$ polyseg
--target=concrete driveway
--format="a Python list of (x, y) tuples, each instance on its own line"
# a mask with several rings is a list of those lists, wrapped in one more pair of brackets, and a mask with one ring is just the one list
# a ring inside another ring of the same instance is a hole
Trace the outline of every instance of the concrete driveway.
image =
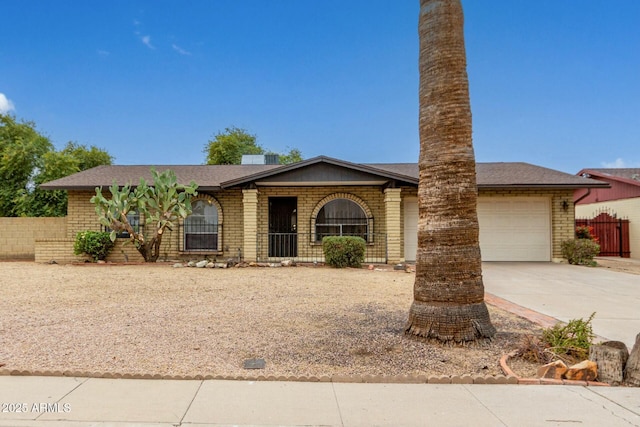
[(596, 312), (592, 325), (596, 334), (611, 340), (622, 341), (631, 349), (640, 330), (640, 275), (618, 272), (605, 269), (550, 263), (484, 262), (483, 269), (485, 291), (514, 303), (566, 322), (572, 319), (582, 318), (586, 319), (591, 313)]

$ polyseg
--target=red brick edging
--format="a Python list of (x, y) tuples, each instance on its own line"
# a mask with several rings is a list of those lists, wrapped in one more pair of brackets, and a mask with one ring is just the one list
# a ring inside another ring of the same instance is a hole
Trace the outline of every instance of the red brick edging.
[(482, 375), (474, 376), (470, 375), (452, 376), (403, 375), (395, 376), (370, 375), (358, 376), (341, 375), (325, 376), (286, 376), (244, 375), (171, 375), (127, 373), (109, 373), (78, 371), (42, 371), (10, 370), (5, 368), (0, 370), (0, 376), (52, 376), (124, 379), (152, 379), (175, 380), (232, 380), (255, 381), (282, 381), (315, 382), (356, 383), (392, 383), (415, 384), (519, 384), (515, 376), (496, 375), (496, 376)]

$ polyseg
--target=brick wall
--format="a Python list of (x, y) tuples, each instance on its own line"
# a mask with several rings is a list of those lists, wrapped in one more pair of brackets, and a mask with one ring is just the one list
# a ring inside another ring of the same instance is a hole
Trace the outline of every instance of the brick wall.
[[(222, 229), (221, 254), (206, 254), (211, 257), (217, 256), (221, 259), (237, 257), (238, 253), (238, 248), (242, 248), (243, 225), (242, 212), (242, 194), (240, 189), (233, 189), (224, 192), (212, 193), (212, 197), (219, 203), (222, 209), (222, 216), (223, 220)], [(69, 191), (68, 216), (66, 238), (72, 242), (78, 232), (87, 230), (100, 231), (101, 227), (98, 221), (94, 206), (90, 201), (94, 192)], [(197, 254), (180, 251), (181, 227), (177, 225), (173, 231), (167, 230), (163, 238), (160, 253), (160, 260), (196, 259), (203, 258), (204, 254)], [(129, 262), (143, 262), (142, 258), (135, 247), (131, 244), (121, 245), (127, 239), (118, 239), (116, 245), (108, 257), (107, 261), (124, 262), (127, 258)], [(60, 242), (49, 245), (54, 252), (63, 250)], [(203, 196), (210, 197), (207, 193), (202, 193)], [(73, 254), (73, 242), (70, 250)], [(77, 258), (71, 257), (75, 262)], [(47, 245), (43, 245), (43, 251)], [(46, 258), (42, 252), (42, 257)]]
[(0, 259), (34, 259), (35, 255), (35, 241), (39, 239), (52, 238), (64, 238), (66, 235), (66, 217), (50, 217), (30, 218), (25, 217), (23, 218), (0, 218)]
[[(269, 197), (297, 197), (297, 232), (306, 236), (313, 232), (312, 227), (312, 219), (314, 211), (324, 198), (338, 193), (352, 196), (363, 201), (373, 217), (373, 234), (386, 234), (384, 194), (380, 187), (372, 186), (355, 186), (351, 187), (335, 186), (329, 187), (277, 187), (259, 188), (258, 195), (258, 233), (268, 233), (268, 216), (269, 208), (268, 201)], [(298, 248), (298, 256), (303, 258), (312, 252), (312, 242), (308, 241), (304, 242), (299, 241)], [(386, 243), (375, 240), (373, 252), (379, 245), (382, 251)]]
[(81, 231), (100, 231), (101, 227), (98, 221), (94, 205), (89, 201), (96, 192), (88, 191), (68, 191), (67, 226), (67, 238), (71, 239), (75, 239), (76, 234)]
[[(268, 197), (298, 197), (297, 216), (299, 233), (311, 233), (311, 219), (314, 210), (323, 199), (336, 193), (348, 193), (365, 202), (374, 219), (373, 233), (387, 234), (384, 192), (379, 186), (361, 186), (348, 187), (335, 186), (331, 187), (281, 187), (259, 188), (258, 193), (257, 218), (257, 233), (268, 233)], [(44, 236), (55, 240), (41, 242), (42, 247), (36, 258), (47, 261), (56, 254), (62, 254), (57, 258), (77, 260), (73, 255), (73, 240), (77, 232), (87, 230), (101, 230), (93, 205), (88, 201), (94, 193), (70, 191), (66, 235), (54, 236)], [(552, 215), (552, 258), (557, 261), (561, 258), (560, 241), (574, 237), (574, 218), (572, 204), (572, 190), (480, 190), (479, 197), (547, 197), (551, 199)], [(245, 242), (242, 189), (233, 189), (211, 194), (221, 206), (223, 221), (221, 249), (223, 253), (216, 255), (221, 259), (237, 257), (239, 248), (245, 256), (247, 244), (252, 245), (255, 253), (255, 239), (249, 236)], [(177, 229), (164, 235), (161, 252), (161, 259), (196, 259), (198, 255), (179, 252), (181, 234)], [(123, 247), (118, 243), (108, 258), (113, 261), (123, 262), (127, 253), (128, 261), (137, 261), (142, 260), (132, 245)], [(417, 188), (401, 188), (401, 197), (417, 196)], [(400, 203), (401, 230), (404, 230), (404, 204)], [(569, 202), (569, 209), (565, 212), (561, 205), (565, 199)], [(48, 247), (52, 254), (48, 260), (45, 251)], [(404, 257), (404, 239), (402, 239), (401, 252)]]

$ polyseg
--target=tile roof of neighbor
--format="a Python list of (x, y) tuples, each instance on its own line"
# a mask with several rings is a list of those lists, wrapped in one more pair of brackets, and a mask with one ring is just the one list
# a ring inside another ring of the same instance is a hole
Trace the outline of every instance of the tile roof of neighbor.
[[(97, 187), (109, 187), (114, 180), (121, 186), (129, 182), (135, 185), (142, 178), (151, 182), (150, 168), (154, 167), (158, 172), (170, 169), (175, 172), (179, 182), (186, 184), (192, 180), (196, 182), (201, 190), (212, 190), (248, 182), (255, 178), (261, 178), (323, 162), (376, 174), (389, 179), (401, 180), (418, 185), (418, 163), (394, 163), (356, 164), (321, 156), (290, 165), (155, 165), (122, 165), (100, 166), (40, 185), (44, 189), (88, 190)], [(527, 188), (565, 188), (608, 187), (608, 184), (583, 177), (525, 163), (476, 163), (478, 188), (502, 188), (506, 187)]]

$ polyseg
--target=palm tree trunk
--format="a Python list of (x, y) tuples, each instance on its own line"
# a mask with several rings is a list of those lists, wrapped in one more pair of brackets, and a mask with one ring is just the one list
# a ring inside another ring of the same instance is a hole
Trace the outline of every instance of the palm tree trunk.
[(478, 235), (479, 231), (476, 209), (477, 193), (470, 107), (463, 29), (463, 15), (460, 0), (421, 0), (419, 26), (420, 48), (419, 129), (420, 133), (418, 246), (414, 298), (406, 328), (407, 333), (447, 341), (468, 341), (495, 335), (484, 300), (484, 291)]

